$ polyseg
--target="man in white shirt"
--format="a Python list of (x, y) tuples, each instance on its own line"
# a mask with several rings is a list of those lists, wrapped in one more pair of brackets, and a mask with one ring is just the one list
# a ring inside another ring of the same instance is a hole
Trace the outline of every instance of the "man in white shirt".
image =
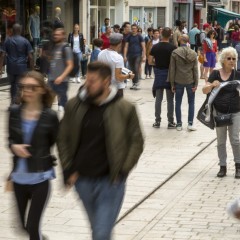
[(123, 98), (123, 90), (125, 86), (124, 80), (129, 79), (133, 79), (135, 75), (131, 72), (127, 73), (129, 74), (124, 74), (123, 75), (122, 70), (124, 67), (124, 62), (123, 58), (119, 53), (121, 49), (122, 39), (123, 41), (123, 35), (119, 33), (112, 33), (110, 37), (110, 47), (100, 52), (98, 56), (98, 60), (107, 64), (111, 67), (112, 72), (111, 83), (116, 85), (118, 88), (118, 95)]

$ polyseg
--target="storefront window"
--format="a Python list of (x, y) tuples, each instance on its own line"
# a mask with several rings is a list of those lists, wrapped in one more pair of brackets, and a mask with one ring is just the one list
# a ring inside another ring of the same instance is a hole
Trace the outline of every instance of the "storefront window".
[(236, 13), (240, 13), (240, 2), (233, 1), (232, 4), (232, 11)]
[(140, 10), (142, 9), (138, 8), (130, 8), (130, 14), (129, 12), (130, 16), (130, 20), (131, 24), (135, 24), (140, 25), (141, 21), (141, 12)]
[(154, 23), (154, 9), (152, 8), (145, 8), (144, 13), (144, 19), (143, 32), (147, 33), (147, 29), (150, 27), (152, 27), (153, 29)]

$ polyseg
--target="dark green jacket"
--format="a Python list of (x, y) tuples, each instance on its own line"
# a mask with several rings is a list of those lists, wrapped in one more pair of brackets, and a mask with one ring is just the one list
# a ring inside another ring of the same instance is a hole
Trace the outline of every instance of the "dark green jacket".
[[(127, 175), (134, 167), (143, 151), (144, 141), (135, 106), (127, 101), (121, 98), (109, 104), (104, 113), (104, 126), (106, 133), (106, 139), (107, 153), (110, 169), (110, 178), (112, 182), (118, 177), (119, 173)], [(65, 108), (65, 114), (60, 124), (60, 128), (57, 143), (60, 159), (64, 174), (65, 181), (67, 180), (70, 174), (74, 172), (71, 168), (78, 149), (81, 133), (81, 128), (83, 119), (88, 109), (88, 105), (77, 96), (68, 102)]]

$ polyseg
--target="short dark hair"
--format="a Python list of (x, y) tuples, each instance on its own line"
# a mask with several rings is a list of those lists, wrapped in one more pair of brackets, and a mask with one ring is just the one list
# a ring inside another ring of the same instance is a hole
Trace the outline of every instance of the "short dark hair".
[(127, 24), (128, 25), (131, 25), (131, 23), (127, 21), (126, 21), (122, 24), (122, 28), (125, 28)]
[(101, 47), (103, 44), (103, 40), (101, 39), (97, 38), (93, 40), (93, 45), (97, 47)]
[(153, 35), (155, 32), (159, 32), (159, 29), (153, 29)]
[(138, 25), (134, 23), (134, 24), (131, 25), (131, 27), (137, 27), (138, 30), (139, 26)]
[(88, 72), (95, 72), (99, 74), (99, 77), (100, 75), (102, 79), (105, 79), (109, 77), (109, 79), (111, 79), (112, 71), (111, 72), (111, 68), (108, 64), (98, 61), (94, 61), (96, 62), (89, 63), (87, 69)]
[(105, 18), (104, 21), (109, 20), (111, 19), (109, 18)]
[(162, 37), (166, 38), (170, 38), (172, 31), (172, 29), (168, 27), (164, 27), (162, 31)]
[(147, 32), (149, 32), (153, 31), (153, 28), (151, 27), (150, 26), (147, 30)]
[(211, 30), (207, 33), (207, 37), (210, 38), (210, 36), (214, 33), (216, 35), (215, 31), (213, 30)]

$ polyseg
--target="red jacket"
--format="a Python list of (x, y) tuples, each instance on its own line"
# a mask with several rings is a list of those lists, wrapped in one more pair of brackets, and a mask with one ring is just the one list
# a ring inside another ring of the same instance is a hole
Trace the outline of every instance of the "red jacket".
[(106, 49), (110, 47), (110, 42), (109, 37), (106, 36), (104, 32), (101, 36), (101, 38), (103, 41), (103, 43), (102, 50)]

